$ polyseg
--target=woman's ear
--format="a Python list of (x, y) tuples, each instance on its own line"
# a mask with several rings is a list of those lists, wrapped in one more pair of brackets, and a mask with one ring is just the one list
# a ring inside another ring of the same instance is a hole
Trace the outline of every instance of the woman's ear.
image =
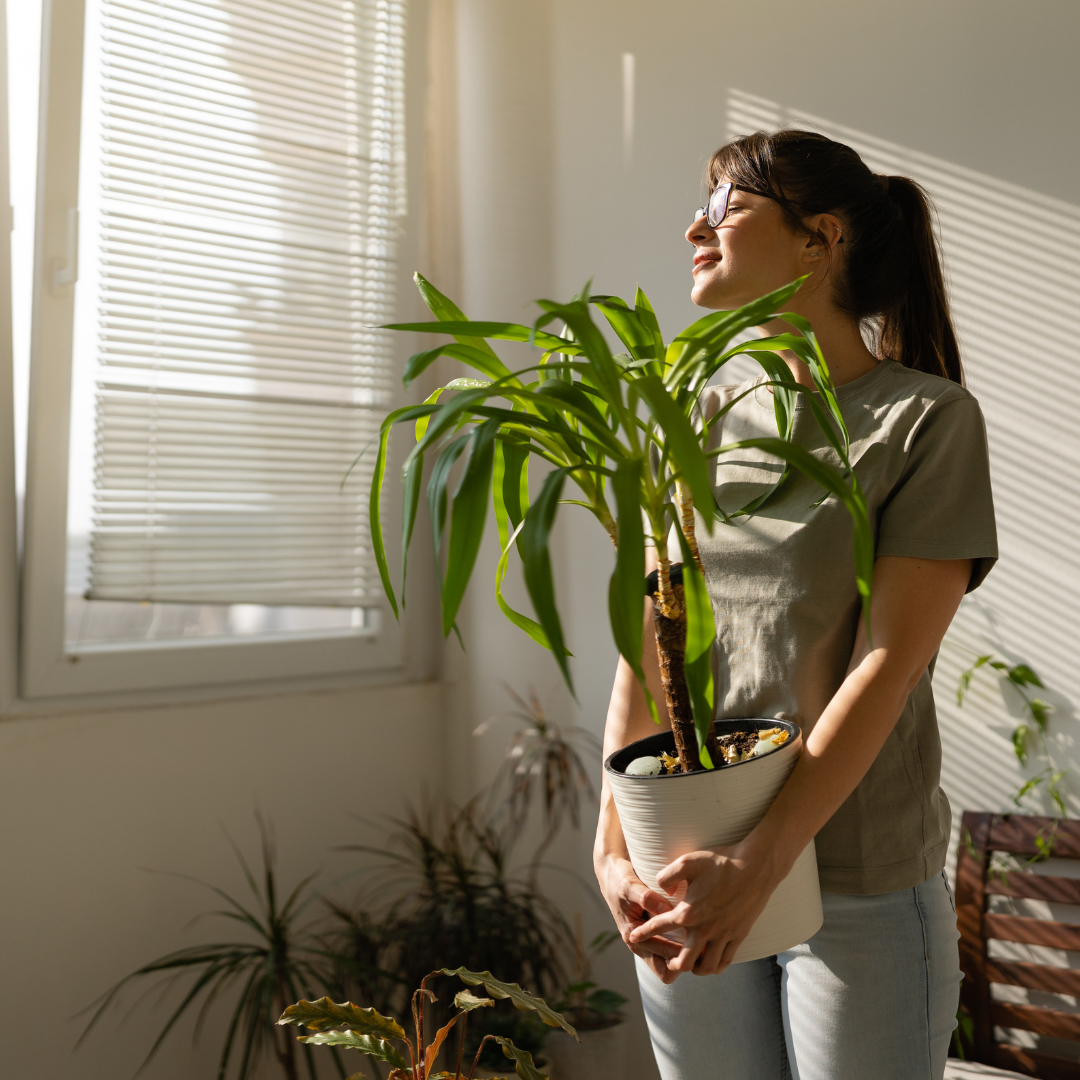
[(838, 244), (843, 243), (843, 228), (838, 218), (831, 214), (818, 214), (807, 220), (806, 224), (811, 233), (806, 239), (803, 254), (803, 260), (808, 263), (815, 263), (820, 260), (825, 262), (833, 255)]

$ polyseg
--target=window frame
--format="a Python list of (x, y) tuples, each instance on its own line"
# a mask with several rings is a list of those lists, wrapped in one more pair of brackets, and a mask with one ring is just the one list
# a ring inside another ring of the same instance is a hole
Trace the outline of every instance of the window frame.
[[(297, 683), (354, 681), (407, 675), (417, 665), (410, 661), (409, 635), (384, 604), (376, 629), (234, 638), (84, 645), (75, 650), (64, 647), (68, 485), (75, 284), (53, 285), (53, 270), (68, 259), (69, 210), (79, 206), (85, 0), (45, 0), (43, 7), (42, 57), (24, 539), (21, 579), (22, 614), (19, 638), (19, 697), (25, 701), (126, 696), (187, 689), (202, 695), (208, 687), (231, 693), (250, 685), (289, 687)], [(417, 214), (409, 212), (398, 241), (396, 306), (400, 317), (409, 318), (414, 304), (402, 265), (415, 265), (419, 244)], [(405, 77), (409, 182), (406, 188), (411, 210), (415, 202), (415, 145), (417, 89), (408, 64)], [(0, 456), (4, 487), (10, 487), (9, 506), (15, 506), (12, 423), (5, 423)], [(389, 485), (384, 510), (388, 547), (393, 550), (399, 535), (400, 495), (396, 485)], [(399, 371), (411, 341), (397, 340), (394, 360)], [(407, 56), (414, 53), (413, 6), (407, 28)], [(0, 408), (13, 418), (9, 379)], [(0, 282), (0, 302), (10, 304), (10, 290)], [(10, 371), (10, 316), (5, 343)], [(0, 559), (7, 541), (0, 529)], [(14, 556), (14, 513), (10, 545)]]

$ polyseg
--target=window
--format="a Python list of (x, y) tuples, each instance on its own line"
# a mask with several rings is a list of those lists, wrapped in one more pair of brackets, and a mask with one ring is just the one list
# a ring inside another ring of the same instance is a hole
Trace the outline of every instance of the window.
[(344, 672), (394, 663), (399, 637), (379, 611), (381, 592), (367, 537), (366, 498), (370, 453), (341, 481), (376, 431), (390, 401), (393, 342), (371, 326), (393, 317), (397, 231), (404, 211), (403, 70), (404, 12), (401, 0), (87, 0), (83, 48), (69, 34), (81, 5), (75, 0), (53, 0), (46, 39), (39, 224), (27, 479), (23, 693), (32, 696)]

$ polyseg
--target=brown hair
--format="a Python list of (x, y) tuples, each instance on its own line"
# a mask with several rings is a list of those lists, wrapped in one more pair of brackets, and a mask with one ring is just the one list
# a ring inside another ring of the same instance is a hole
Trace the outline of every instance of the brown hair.
[(906, 366), (963, 384), (963, 372), (931, 216), (931, 203), (923, 187), (907, 177), (874, 175), (853, 149), (815, 132), (783, 130), (770, 133), (760, 132), (733, 140), (713, 153), (708, 170), (710, 189), (727, 180), (753, 191), (768, 192), (776, 199), (794, 231), (817, 237), (827, 249), (827, 238), (805, 225), (808, 215), (834, 213), (843, 224), (843, 257), (835, 267), (834, 298), (841, 310), (875, 330), (879, 355), (893, 358)]

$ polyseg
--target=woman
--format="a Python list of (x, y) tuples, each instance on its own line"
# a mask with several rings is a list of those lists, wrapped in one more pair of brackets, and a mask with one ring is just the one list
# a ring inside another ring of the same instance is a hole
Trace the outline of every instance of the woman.
[[(873, 175), (853, 150), (817, 134), (790, 130), (738, 139), (717, 151), (710, 162), (710, 203), (685, 234), (695, 249), (692, 300), (703, 308), (732, 309), (803, 275), (811, 275), (789, 307), (810, 319), (827, 358), (852, 441), (852, 460), (876, 527), (871, 646), (861, 621), (851, 554), (851, 524), (844, 507), (799, 476), (758, 512), (698, 537), (717, 624), (717, 718), (782, 717), (802, 725), (806, 749), (767, 816), (739, 845), (681, 856), (659, 875), (668, 896), (645, 887), (631, 867), (614, 804), (605, 790), (595, 852), (596, 874), (624, 939), (635, 954), (646, 1015), (663, 1080), (937, 1080), (943, 1073), (957, 1006), (959, 979), (955, 910), (943, 871), (950, 826), (949, 806), (939, 786), (940, 746), (930, 680), (937, 650), (964, 594), (982, 582), (997, 554), (983, 420), (963, 378), (926, 196), (913, 180)], [(730, 966), (731, 958), (773, 891), (810, 840), (816, 841), (825, 917), (823, 928), (804, 944), (767, 959)], [(607, 720), (605, 754), (654, 732), (642, 693), (625, 662), (620, 660)], [(750, 452), (718, 459), (715, 491), (722, 508), (736, 510), (773, 481), (776, 465)], [(759, 385), (714, 426), (713, 445), (776, 432), (769, 390)], [(812, 417), (800, 403), (795, 437), (822, 456), (828, 452)], [(749, 385), (709, 387), (701, 399), (708, 417)], [(655, 650), (646, 650), (652, 696), (663, 702)], [(813, 387), (807, 368), (791, 355), (788, 363), (800, 383)], [(686, 930), (682, 945), (665, 935)], [(685, 901), (670, 898), (685, 883)]]

